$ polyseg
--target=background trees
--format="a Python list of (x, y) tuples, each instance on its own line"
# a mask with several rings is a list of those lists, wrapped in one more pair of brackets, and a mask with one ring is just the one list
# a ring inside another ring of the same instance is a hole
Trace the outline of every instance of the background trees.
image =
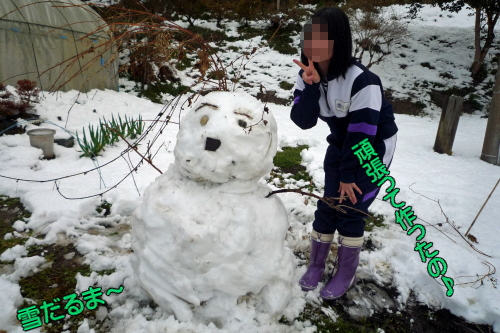
[[(431, 0), (430, 3), (434, 5), (439, 5), (441, 9), (456, 12), (460, 11), (465, 5), (472, 9), (475, 16), (474, 40), (474, 60), (470, 67), (471, 76), (478, 81), (482, 81), (485, 75), (484, 72), (483, 62), (490, 49), (495, 38), (494, 32), (494, 28), (497, 23), (500, 16), (500, 0)], [(410, 17), (415, 18), (422, 5), (413, 0), (410, 10)]]

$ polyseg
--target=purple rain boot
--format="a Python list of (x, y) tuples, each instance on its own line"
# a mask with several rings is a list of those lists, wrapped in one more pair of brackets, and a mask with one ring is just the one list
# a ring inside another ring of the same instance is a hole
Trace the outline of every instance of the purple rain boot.
[(333, 234), (325, 234), (317, 233), (314, 229), (311, 233), (311, 237), (310, 262), (307, 270), (300, 280), (299, 283), (304, 291), (312, 290), (316, 288), (320, 280), (325, 269), (325, 264), (328, 257), (333, 239)]
[(359, 256), (363, 241), (363, 237), (346, 237), (339, 235), (339, 244), (336, 262), (330, 280), (320, 292), (321, 297), (326, 300), (332, 300), (337, 299), (344, 295), (351, 287), (355, 285), (357, 281), (356, 276), (356, 270), (359, 264)]

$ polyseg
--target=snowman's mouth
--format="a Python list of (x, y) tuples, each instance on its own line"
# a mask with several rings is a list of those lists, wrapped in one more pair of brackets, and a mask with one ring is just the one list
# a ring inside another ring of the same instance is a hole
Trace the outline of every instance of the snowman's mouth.
[(185, 176), (188, 176), (193, 179), (198, 180), (205, 180), (204, 178), (198, 175), (191, 171), (183, 165), (180, 165), (180, 168), (185, 172)]
[[(185, 164), (186, 163), (180, 163), (180, 168), (188, 174), (193, 175), (193, 171), (192, 173)], [(186, 160), (189, 161), (191, 160)]]

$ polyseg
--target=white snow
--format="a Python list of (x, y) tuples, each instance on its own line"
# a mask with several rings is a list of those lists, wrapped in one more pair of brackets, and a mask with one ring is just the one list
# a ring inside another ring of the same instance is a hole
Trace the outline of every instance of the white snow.
[[(474, 18), (466, 15), (470, 10), (453, 13), (442, 12), (436, 7), (424, 6), (419, 19), (409, 22), (410, 37), (405, 46), (396, 45), (391, 56), (370, 69), (381, 77), (384, 88), (393, 88), (396, 97), (424, 102), (431, 116), (418, 117), (396, 114), (396, 123), (399, 129), (397, 146), (390, 172), (401, 191), (397, 198), (410, 204), (427, 231), (427, 237), (448, 263), (447, 275), (455, 280), (455, 295), (446, 298), (445, 288), (428, 275), (426, 266), (414, 250), (415, 236), (407, 236), (394, 221), (394, 209), (379, 196), (370, 211), (385, 216), (390, 226), (365, 233), (377, 248), (372, 252), (362, 251), (358, 276), (394, 285), (400, 294), (398, 302), (403, 305), (412, 291), (425, 304), (448, 309), (454, 314), (476, 323), (492, 325), (495, 332), (500, 332), (500, 290), (496, 284), (500, 262), (497, 230), (499, 224), (500, 188), (494, 192), (471, 230), (478, 242), (474, 246), (491, 257), (484, 256), (472, 249), (447, 222), (436, 200), (450, 221), (464, 234), (500, 176), (500, 168), (479, 160), (487, 121), (480, 117), (482, 112), (461, 116), (451, 156), (435, 153), (432, 149), (438, 125), (440, 109), (432, 105), (427, 93), (414, 86), (415, 82), (432, 81), (450, 86), (462, 86), (470, 81), (467, 69), (471, 62)], [(149, 307), (149, 297), (140, 288), (129, 260), (131, 243), (130, 226), (133, 212), (138, 206), (149, 222), (156, 208), (144, 212), (144, 191), (153, 182), (152, 188), (177, 182), (180, 178), (170, 178), (175, 157), (173, 153), (179, 131), (177, 124), (169, 124), (151, 151), (163, 145), (153, 161), (164, 176), (146, 163), (117, 187), (103, 195), (101, 199), (112, 203), (111, 216), (103, 217), (94, 211), (101, 202), (99, 197), (68, 201), (60, 195), (53, 181), (42, 183), (18, 181), (14, 179), (48, 180), (90, 170), (117, 157), (128, 146), (122, 141), (107, 149), (96, 161), (79, 157), (78, 148), (55, 147), (56, 160), (40, 160), (41, 150), (30, 146), (28, 135), (0, 136), (0, 175), (15, 179), (0, 178), (0, 194), (21, 198), (22, 203), (34, 214), (9, 237), (23, 237), (21, 229), (43, 235), (44, 239), (30, 238), (24, 247), (14, 247), (1, 254), (1, 260), (15, 260), (11, 268), (0, 275), (0, 328), (12, 332), (22, 332), (15, 312), (22, 304), (18, 281), (48, 264), (42, 256), (23, 257), (29, 245), (55, 243), (62, 238), (72, 240), (93, 270), (115, 269), (109, 276), (92, 273), (90, 277), (78, 276), (77, 293), (96, 283), (105, 290), (123, 285), (125, 289), (120, 295), (102, 296), (112, 308), (108, 315), (113, 321), (113, 332), (291, 332), (313, 332), (317, 329), (308, 322), (294, 321), (307, 303), (317, 303), (321, 283), (315, 292), (304, 293), (298, 287), (298, 281), (306, 268), (303, 260), (294, 257), (289, 300), (282, 313), (293, 325), (284, 325), (263, 311), (261, 300), (253, 294), (228, 307), (232, 314), (224, 321), (215, 320), (211, 323), (203, 320), (221, 314), (196, 312), (192, 321), (181, 322), (168, 311)], [(44, 93), (45, 98), (37, 107), (37, 113), (43, 118), (63, 127), (68, 119), (67, 130), (80, 133), (89, 124), (97, 125), (100, 117), (119, 114), (152, 120), (163, 106), (137, 97), (132, 93), (93, 90), (85, 95), (74, 91), (54, 94)], [(327, 146), (328, 126), (321, 122), (310, 130), (302, 131), (289, 119), (291, 106), (267, 104), (277, 123), (277, 148), (307, 143), (311, 148), (302, 152), (303, 164), (320, 190), (324, 185), (323, 159)], [(289, 98), (292, 92), (279, 87), (280, 80), (293, 83), (299, 69), (291, 60), (299, 57), (282, 55), (266, 47), (257, 51), (243, 73), (245, 82), (253, 85), (243, 90), (256, 95), (260, 82), (269, 90), (276, 90), (278, 97)], [(109, 189), (123, 179), (140, 160), (139, 156), (131, 152), (99, 170), (57, 181), (60, 192), (68, 198), (91, 196)], [(305, 202), (303, 196), (293, 193), (274, 194), (283, 202), (289, 225), (284, 243), (286, 253), (306, 250), (310, 244), (307, 237), (312, 228), (316, 199)], [(231, 205), (218, 207), (210, 189), (194, 192), (191, 179), (181, 184), (193, 200), (202, 201), (208, 217), (201, 222), (220, 232), (222, 220), (215, 219), (216, 213), (229, 218)], [(193, 201), (176, 201), (179, 210), (186, 211), (181, 238), (196, 232), (188, 217), (195, 212)], [(253, 278), (238, 271), (235, 263), (224, 269), (244, 279), (249, 291), (257, 291), (268, 278)], [(155, 241), (157, 254), (185, 244), (186, 238), (169, 242), (165, 239), (163, 243)], [(220, 289), (238, 289), (221, 276), (208, 276), (210, 289), (218, 282)], [(282, 216), (263, 207), (258, 216), (268, 214), (267, 229)], [(168, 191), (150, 190), (148, 196), (163, 202)], [(225, 62), (236, 58), (240, 53), (227, 50), (221, 55)], [(173, 259), (165, 256), (154, 263), (179, 264)], [(477, 281), (491, 270), (487, 263), (497, 268), (497, 273)], [(201, 282), (202, 275), (194, 276), (192, 271), (187, 281)], [(80, 325), (80, 332), (91, 332), (88, 321)], [(227, 43), (245, 49), (249, 41)], [(192, 301), (202, 301), (202, 290), (197, 290)], [(420, 62), (428, 62), (437, 69), (431, 70), (421, 66)], [(221, 312), (228, 310), (222, 298), (212, 305), (222, 304)], [(62, 134), (63, 130), (54, 125), (42, 124)], [(157, 223), (164, 223), (168, 215), (165, 211)], [(452, 74), (452, 79), (439, 76), (443, 71)], [(249, 195), (243, 194), (224, 194), (225, 198)], [(262, 191), (267, 175), (257, 184)], [(251, 48), (260, 42), (260, 38), (254, 38)], [(180, 256), (184, 263), (194, 259)], [(172, 117), (176, 122), (180, 109)], [(138, 147), (144, 152), (145, 144)]]
[(14, 247), (10, 248), (3, 252), (0, 256), (0, 260), (3, 261), (12, 261), (22, 256), (26, 256), (28, 253), (25, 246), (23, 245), (15, 245)]
[(0, 276), (0, 295), (2, 295), (2, 300), (0, 303), (0, 327), (8, 332), (23, 332), (17, 321), (16, 313), (18, 309), (23, 303), (23, 298), (20, 292), (20, 286), (16, 283), (14, 283), (6, 279), (2, 276)]

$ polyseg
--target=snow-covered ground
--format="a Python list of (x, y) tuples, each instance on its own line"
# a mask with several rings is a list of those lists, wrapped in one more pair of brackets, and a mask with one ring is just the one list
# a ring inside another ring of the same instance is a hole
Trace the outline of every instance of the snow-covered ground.
[[(394, 208), (380, 198), (371, 207), (372, 212), (386, 216), (389, 226), (365, 233), (372, 240), (377, 250), (362, 252), (358, 276), (384, 283), (392, 283), (400, 294), (398, 304), (405, 304), (412, 290), (420, 302), (436, 307), (442, 307), (475, 323), (493, 325), (495, 332), (500, 332), (500, 290), (496, 285), (499, 273), (474, 283), (489, 271), (486, 262), (500, 269), (498, 237), (500, 188), (493, 193), (471, 231), (478, 241), (474, 246), (489, 256), (482, 255), (472, 249), (445, 220), (436, 199), (448, 218), (462, 233), (466, 231), (500, 176), (500, 168), (479, 160), (487, 119), (481, 118), (482, 112), (461, 116), (451, 156), (437, 154), (432, 150), (439, 122), (439, 108), (432, 106), (426, 94), (414, 87), (414, 82), (424, 80), (459, 86), (469, 82), (467, 68), (472, 61), (473, 19), (466, 9), (457, 14), (426, 6), (417, 19), (410, 22), (407, 48), (396, 44), (392, 55), (370, 69), (381, 77), (384, 87), (393, 89), (398, 97), (410, 97), (425, 102), (431, 116), (417, 117), (395, 114), (399, 138), (390, 172), (401, 190), (397, 199), (408, 202), (427, 230), (426, 238), (448, 263), (447, 276), (455, 280), (454, 296), (445, 296), (446, 288), (428, 275), (427, 268), (415, 250), (415, 235), (407, 236), (394, 221)], [(31, 237), (25, 244), (2, 253), (0, 260), (16, 260), (10, 272), (0, 275), (0, 328), (10, 332), (23, 332), (16, 319), (16, 311), (22, 304), (18, 281), (44, 264), (45, 258), (38, 256), (27, 258), (25, 247), (37, 244), (49, 244), (61, 241), (59, 233), (72, 240), (93, 270), (116, 269), (111, 275), (77, 276), (77, 293), (97, 283), (104, 290), (124, 285), (124, 293), (104, 298), (113, 309), (107, 314), (113, 321), (113, 332), (314, 332), (316, 327), (297, 321), (290, 327), (256, 310), (251, 298), (237, 305), (238, 318), (219, 327), (195, 317), (191, 322), (180, 322), (159, 308), (149, 308), (147, 297), (136, 284), (129, 260), (131, 242), (130, 231), (118, 233), (119, 237), (100, 234), (107, 227), (129, 226), (133, 210), (141, 204), (144, 191), (160, 174), (146, 163), (116, 188), (103, 195), (103, 199), (113, 204), (111, 214), (104, 218), (94, 210), (102, 201), (99, 197), (80, 200), (66, 200), (58, 193), (53, 182), (37, 183), (0, 178), (0, 194), (21, 198), (22, 203), (33, 213), (29, 221), (16, 223), (16, 231), (31, 229), (46, 235), (42, 241)], [(163, 107), (129, 93), (106, 90), (79, 94), (75, 91), (53, 94), (45, 93), (45, 98), (37, 107), (38, 115), (62, 127), (68, 119), (67, 129), (74, 132), (90, 124), (97, 124), (99, 117), (117, 114), (153, 119)], [(0, 175), (20, 179), (47, 180), (92, 169), (96, 166), (89, 158), (79, 158), (78, 148), (55, 146), (56, 160), (40, 160), (41, 150), (31, 147), (27, 134), (0, 137)], [(323, 160), (327, 145), (328, 126), (321, 122), (315, 127), (304, 132), (290, 120), (290, 106), (267, 104), (278, 124), (278, 147), (307, 144), (312, 147), (302, 152), (303, 162), (320, 190), (324, 183)], [(291, 92), (278, 88), (279, 81), (294, 82), (298, 68), (291, 60), (298, 57), (282, 55), (268, 48), (261, 48), (245, 69), (245, 81), (254, 85), (248, 88), (238, 87), (253, 94), (257, 93), (261, 82), (270, 90), (276, 90), (280, 97), (288, 98)], [(62, 194), (70, 198), (90, 196), (104, 191), (118, 183), (141, 158), (132, 152), (96, 172), (59, 180), (57, 184)], [(306, 251), (315, 209), (315, 199), (305, 205), (303, 196), (293, 193), (278, 194), (287, 210), (291, 226), (285, 244), (294, 251)], [(178, 125), (169, 123), (156, 146), (164, 144), (153, 163), (164, 172), (173, 161)], [(283, 315), (292, 322), (308, 302), (316, 302), (321, 286), (308, 294), (295, 287)], [(116, 157), (127, 147), (121, 140), (116, 146), (107, 148), (97, 162), (102, 165)], [(296, 284), (307, 267), (296, 257), (294, 280)], [(239, 54), (228, 50), (222, 57), (228, 61)], [(54, 128), (61, 137), (64, 132), (54, 125), (44, 123), (43, 127)], [(93, 332), (85, 321), (78, 332)], [(436, 70), (421, 67), (420, 62), (430, 62)], [(439, 72), (450, 72), (454, 79), (439, 77)], [(227, 43), (247, 48), (249, 41)], [(176, 122), (180, 114), (177, 109), (172, 118)], [(259, 42), (259, 38), (252, 40), (252, 47)], [(404, 70), (399, 67), (403, 63), (409, 66)], [(19, 237), (15, 231), (10, 237)], [(396, 11), (405, 7), (395, 6)]]

